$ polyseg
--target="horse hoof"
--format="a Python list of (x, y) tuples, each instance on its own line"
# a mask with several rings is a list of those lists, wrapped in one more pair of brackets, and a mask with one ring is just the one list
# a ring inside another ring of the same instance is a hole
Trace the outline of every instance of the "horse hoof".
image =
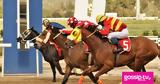
[(78, 79), (78, 84), (82, 84), (84, 79), (84, 76), (81, 76), (79, 80)]
[(102, 80), (98, 80), (98, 84), (104, 84)]
[(90, 73), (90, 69), (86, 69), (88, 70), (85, 70), (81, 73), (84, 75), (86, 75)]

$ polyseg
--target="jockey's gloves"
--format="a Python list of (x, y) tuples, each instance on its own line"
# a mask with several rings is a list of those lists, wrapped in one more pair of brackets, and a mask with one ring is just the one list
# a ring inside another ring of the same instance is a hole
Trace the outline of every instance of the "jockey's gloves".
[(97, 28), (98, 30), (102, 30), (103, 29), (102, 25), (98, 25)]

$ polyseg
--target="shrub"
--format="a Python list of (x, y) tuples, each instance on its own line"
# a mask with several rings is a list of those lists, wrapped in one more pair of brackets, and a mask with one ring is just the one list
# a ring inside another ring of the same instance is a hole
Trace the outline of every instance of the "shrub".
[(152, 30), (153, 35), (155, 36), (159, 36), (159, 34), (157, 30)]
[(143, 34), (143, 36), (148, 36), (149, 35), (149, 31), (144, 31)]

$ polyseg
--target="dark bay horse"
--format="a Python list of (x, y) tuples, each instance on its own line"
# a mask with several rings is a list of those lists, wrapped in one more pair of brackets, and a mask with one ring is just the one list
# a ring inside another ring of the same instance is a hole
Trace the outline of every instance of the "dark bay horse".
[(92, 55), (94, 58), (96, 63), (92, 66), (84, 71), (83, 74), (84, 75), (91, 72), (98, 71), (95, 75), (96, 78), (99, 79), (99, 75), (100, 76), (105, 73), (106, 73), (111, 70), (115, 67), (125, 66), (125, 65), (127, 66), (134, 71), (138, 72), (141, 71), (146, 71), (144, 66), (156, 57), (160, 53), (158, 48), (157, 44), (153, 43), (155, 42), (145, 37), (136, 37), (132, 39), (131, 38), (131, 43), (132, 47), (130, 52), (127, 52), (120, 54), (119, 58), (116, 61), (115, 58), (115, 54), (113, 54), (113, 49), (114, 51), (113, 45), (112, 45), (107, 41), (102, 41), (100, 38), (93, 34), (93, 31), (96, 31), (96, 28), (91, 29), (89, 28), (87, 29), (83, 28), (79, 28), (81, 29), (82, 39), (89, 47), (91, 51)]
[[(82, 42), (74, 46), (72, 47), (74, 48), (68, 48), (65, 46), (65, 42), (67, 39), (60, 31), (59, 33), (59, 29), (55, 28), (52, 29), (53, 33), (51, 36), (52, 37), (53, 37), (54, 42), (61, 47), (64, 52), (64, 59), (66, 63), (65, 75), (63, 79), (62, 84), (66, 84), (67, 81), (70, 75), (73, 68), (79, 68), (83, 70), (87, 69), (89, 65), (88, 62), (88, 55), (87, 55)], [(96, 84), (97, 84), (97, 81), (92, 73), (92, 72), (88, 74), (87, 74), (92, 81)], [(45, 33), (44, 31), (42, 35), (45, 35), (46, 31)]]
[(18, 38), (17, 39), (18, 42), (24, 43), (23, 41), (31, 40), (34, 44), (34, 47), (38, 49), (39, 49), (39, 50), (42, 54), (45, 60), (46, 61), (50, 64), (53, 74), (53, 82), (56, 82), (56, 68), (57, 68), (60, 74), (63, 75), (64, 75), (64, 72), (63, 72), (61, 67), (59, 63), (59, 59), (60, 60), (64, 59), (64, 55), (63, 53), (61, 57), (59, 57), (56, 49), (53, 45), (52, 45), (48, 43), (44, 45), (44, 43), (42, 47), (41, 47), (36, 44), (42, 45), (41, 43), (36, 41), (35, 38), (36, 37), (40, 34), (32, 28), (27, 30), (26, 30), (21, 34), (22, 36)]

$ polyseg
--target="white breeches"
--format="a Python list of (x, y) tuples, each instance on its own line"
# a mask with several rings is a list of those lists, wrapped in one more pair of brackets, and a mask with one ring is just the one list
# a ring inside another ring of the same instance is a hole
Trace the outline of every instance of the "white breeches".
[(109, 39), (113, 38), (117, 38), (121, 39), (124, 38), (128, 38), (129, 32), (128, 34), (128, 29), (126, 28), (124, 29), (120, 32), (112, 32), (108, 34), (108, 37)]

